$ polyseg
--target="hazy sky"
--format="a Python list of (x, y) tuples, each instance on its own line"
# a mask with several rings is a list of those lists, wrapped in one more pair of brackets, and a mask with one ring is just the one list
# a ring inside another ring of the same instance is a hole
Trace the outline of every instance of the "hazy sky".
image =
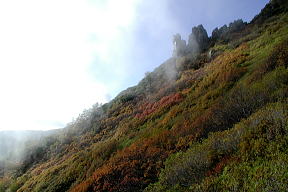
[(192, 27), (202, 23), (209, 33), (216, 27), (221, 26), (239, 18), (249, 21), (260, 11), (269, 0), (259, 0), (255, 1), (245, 0), (110, 0), (2, 0), (0, 5), (0, 130), (21, 129), (46, 129), (59, 128), (64, 126), (86, 108), (97, 102), (104, 103), (114, 97), (122, 90), (139, 82), (146, 71), (151, 71), (172, 55), (172, 35), (179, 32), (186, 40)]

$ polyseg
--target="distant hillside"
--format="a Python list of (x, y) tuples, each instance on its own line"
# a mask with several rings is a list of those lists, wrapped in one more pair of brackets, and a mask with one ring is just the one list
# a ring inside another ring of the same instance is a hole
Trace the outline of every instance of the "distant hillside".
[(288, 191), (288, 55), (288, 17), (286, 0), (273, 0), (249, 23), (239, 20), (215, 29), (210, 38), (202, 25), (193, 27), (187, 42), (182, 39), (180, 34), (176, 34), (173, 39), (174, 50), (173, 55), (151, 73), (147, 73), (139, 84), (122, 92), (110, 102), (101, 106), (97, 105), (85, 111), (65, 128), (40, 140), (39, 145), (28, 146), (23, 159), (18, 167), (0, 179), (0, 191), (15, 191), (22, 192), (31, 191), (56, 192), (67, 191), (75, 192), (98, 191), (123, 191), (128, 192), (143, 191), (147, 192), (228, 191)]
[(21, 161), (21, 157), (23, 157), (23, 153), (25, 149), (29, 145), (33, 145), (35, 144), (46, 136), (51, 135), (55, 130), (51, 131), (0, 131), (0, 161), (7, 161), (11, 162), (18, 163)]

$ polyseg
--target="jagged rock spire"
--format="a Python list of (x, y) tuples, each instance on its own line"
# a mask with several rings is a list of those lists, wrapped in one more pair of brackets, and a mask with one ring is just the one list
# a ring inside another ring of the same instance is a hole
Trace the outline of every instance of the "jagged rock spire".
[(204, 25), (198, 25), (197, 27), (193, 27), (192, 29), (192, 33), (189, 35), (188, 46), (188, 50), (191, 52), (196, 53), (201, 52), (206, 49), (208, 48), (209, 44), (209, 38), (207, 32), (203, 26)]
[(186, 52), (186, 41), (181, 39), (181, 35), (179, 34), (177, 34), (173, 36), (173, 43), (174, 47), (173, 52), (173, 57), (178, 57), (184, 55)]
[(197, 27), (193, 27), (192, 29), (192, 33), (189, 36), (188, 45), (186, 45), (186, 41), (182, 39), (180, 34), (177, 34), (173, 36), (173, 42), (174, 48), (173, 53), (173, 57), (177, 57), (182, 56), (188, 53), (191, 53), (196, 54), (202, 52), (208, 48), (210, 43), (210, 41), (207, 32), (204, 28), (203, 25), (198, 25)]

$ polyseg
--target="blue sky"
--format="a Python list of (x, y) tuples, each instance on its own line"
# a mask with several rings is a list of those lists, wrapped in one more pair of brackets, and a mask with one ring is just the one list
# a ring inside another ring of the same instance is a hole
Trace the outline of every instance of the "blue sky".
[(241, 18), (245, 21), (250, 21), (264, 6), (269, 0), (250, 1), (246, 0), (239, 1), (233, 0), (122, 0), (25, 0), (0, 1), (0, 85), (1, 89), (0, 100), (0, 130), (25, 129), (39, 129), (44, 130), (63, 127), (85, 109), (97, 102), (104, 103), (114, 97), (122, 90), (139, 82), (147, 71), (151, 71), (171, 56), (172, 52), (172, 36), (178, 32), (186, 40), (194, 25), (203, 24), (210, 35), (213, 29), (229, 23), (234, 20)]
[[(172, 36), (177, 33), (180, 33), (185, 40), (191, 32), (193, 26), (201, 24), (205, 27), (209, 35), (211, 34), (213, 29), (220, 27), (237, 19), (242, 19), (245, 21), (250, 21), (264, 6), (269, 0), (253, 1), (246, 0), (242, 1), (230, 0), (209, 0), (205, 1), (197, 0), (159, 0), (157, 1), (144, 1), (138, 5), (137, 9), (136, 18), (131, 29), (133, 34), (128, 33), (127, 36), (132, 35), (129, 39), (129, 51), (124, 53), (126, 58), (130, 58), (127, 62), (128, 69), (123, 77), (125, 80), (121, 81), (121, 85), (117, 86), (111, 93), (113, 97), (120, 91), (127, 87), (137, 84), (146, 71), (151, 71), (160, 64), (170, 57), (172, 52)], [(110, 77), (98, 69), (97, 61), (96, 63), (92, 66), (96, 72), (95, 79), (97, 76), (97, 72), (102, 73), (103, 79), (108, 81)], [(103, 65), (107, 72), (111, 70), (110, 66)]]

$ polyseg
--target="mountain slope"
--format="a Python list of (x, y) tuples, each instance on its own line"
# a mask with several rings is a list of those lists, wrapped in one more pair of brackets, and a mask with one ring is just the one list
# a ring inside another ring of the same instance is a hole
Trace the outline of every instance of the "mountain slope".
[[(44, 138), (57, 132), (57, 130), (51, 130), (49, 131), (0, 131), (0, 164), (8, 164), (13, 167), (18, 165), (22, 160), (22, 158), (25, 154), (28, 151), (24, 151), (29, 147), (38, 146), (42, 140)], [(0, 174), (2, 177), (2, 169), (0, 168)], [(5, 167), (4, 166), (0, 166), (1, 167)]]
[[(207, 37), (203, 25), (193, 28), (190, 40), (187, 45), (179, 43), (175, 48), (175, 57), (171, 58), (145, 77), (137, 86), (125, 90), (109, 103), (102, 106), (96, 106), (86, 111), (74, 122), (58, 133), (45, 139), (43, 144), (26, 157), (14, 178), (3, 178), (0, 185), (0, 191), (10, 187), (10, 191), (163, 191), (287, 191), (287, 138), (288, 52), (288, 25), (287, 2), (277, 0), (269, 3), (257, 17), (248, 24), (239, 20), (213, 31), (212, 37)], [(178, 35), (175, 41), (182, 42)]]

